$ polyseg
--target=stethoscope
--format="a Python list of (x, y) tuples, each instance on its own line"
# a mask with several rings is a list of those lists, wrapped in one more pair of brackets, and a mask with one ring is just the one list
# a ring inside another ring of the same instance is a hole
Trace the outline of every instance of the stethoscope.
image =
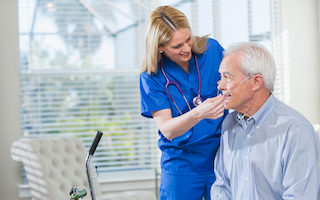
[[(190, 105), (187, 100), (182, 90), (178, 84), (176, 82), (169, 80), (164, 71), (163, 67), (163, 63), (162, 58), (160, 64), (161, 70), (166, 80), (166, 84), (165, 87), (166, 91), (170, 98), (173, 103), (181, 115), (182, 115), (182, 113), (178, 107), (171, 94), (168, 89), (169, 84), (170, 85), (172, 85), (176, 86), (188, 106), (190, 112), (191, 108)], [(196, 106), (200, 105), (202, 102), (203, 101), (200, 95), (201, 93), (201, 78), (199, 69), (197, 59), (198, 58), (194, 55), (193, 54), (197, 71), (199, 85), (198, 88), (198, 95), (193, 98), (193, 105)]]

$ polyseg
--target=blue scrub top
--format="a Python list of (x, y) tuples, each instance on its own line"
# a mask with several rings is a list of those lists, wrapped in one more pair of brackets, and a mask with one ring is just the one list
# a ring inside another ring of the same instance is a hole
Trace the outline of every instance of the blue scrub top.
[[(171, 140), (166, 139), (159, 130), (160, 140), (159, 138), (158, 145), (162, 152), (161, 161), (161, 167), (163, 171), (169, 174), (182, 175), (204, 175), (213, 173), (213, 168), (214, 158), (219, 145), (221, 130), (221, 123), (224, 117), (215, 120), (207, 119), (203, 119), (192, 128), (182, 135)], [(158, 65), (158, 71), (150, 75), (145, 72), (141, 73), (140, 80), (141, 115), (151, 118), (151, 112), (169, 108), (172, 112), (172, 118), (181, 115), (168, 95), (165, 89), (166, 80)], [(206, 46), (207, 50), (202, 54), (196, 55), (200, 72), (201, 80), (201, 96), (204, 100), (210, 97), (215, 97), (217, 93), (217, 83), (220, 78), (218, 70), (221, 61), (223, 57), (223, 49), (217, 41), (209, 38)], [(198, 95), (198, 88), (199, 84), (196, 66), (193, 55), (189, 63), (189, 73), (186, 73), (178, 64), (163, 56), (163, 64), (164, 70), (169, 80), (174, 81), (180, 86), (191, 107), (194, 107), (192, 101), (194, 97)], [(170, 85), (169, 90), (174, 100), (182, 112), (185, 113), (189, 111), (187, 104), (178, 90), (175, 86)]]

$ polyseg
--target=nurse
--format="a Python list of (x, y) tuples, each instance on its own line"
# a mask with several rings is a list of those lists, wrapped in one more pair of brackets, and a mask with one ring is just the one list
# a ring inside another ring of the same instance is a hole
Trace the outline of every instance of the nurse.
[(162, 152), (161, 159), (161, 181), (159, 195), (161, 200), (210, 200), (210, 189), (215, 179), (213, 168), (214, 158), (219, 145), (221, 124), (225, 114), (222, 94), (218, 95), (217, 86), (219, 77), (218, 69), (223, 56), (223, 49), (216, 40), (205, 37), (193, 37), (187, 17), (180, 11), (170, 6), (161, 6), (154, 10), (150, 16), (147, 27), (146, 38), (146, 51), (140, 79), (141, 114), (146, 117), (153, 118), (158, 126), (160, 138), (157, 144)]

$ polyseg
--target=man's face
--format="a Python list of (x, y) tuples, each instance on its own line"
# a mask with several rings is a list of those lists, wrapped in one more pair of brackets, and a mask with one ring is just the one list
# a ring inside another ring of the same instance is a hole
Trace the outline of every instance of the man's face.
[(221, 75), (221, 79), (218, 83), (218, 89), (222, 91), (224, 96), (224, 105), (225, 109), (232, 109), (242, 113), (246, 113), (250, 107), (250, 101), (252, 97), (252, 93), (250, 81), (251, 81), (251, 77), (244, 74), (240, 69), (240, 54), (232, 54), (223, 58), (223, 59), (220, 65), (219, 71)]

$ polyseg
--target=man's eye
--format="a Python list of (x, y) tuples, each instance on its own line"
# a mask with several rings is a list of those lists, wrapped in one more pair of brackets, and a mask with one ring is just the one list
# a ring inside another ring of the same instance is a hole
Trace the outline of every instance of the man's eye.
[(229, 77), (225, 77), (227, 83), (228, 81), (228, 84), (231, 80)]

